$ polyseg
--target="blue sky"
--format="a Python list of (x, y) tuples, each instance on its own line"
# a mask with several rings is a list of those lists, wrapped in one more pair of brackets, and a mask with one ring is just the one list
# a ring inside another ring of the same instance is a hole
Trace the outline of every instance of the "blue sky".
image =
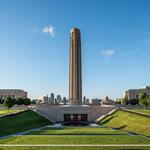
[(150, 0), (0, 0), (0, 83), (0, 88), (17, 88), (27, 90), (31, 98), (37, 98), (51, 93), (60, 94), (68, 97), (69, 53), (69, 32), (72, 27), (77, 27), (81, 30), (82, 42), (82, 56), (83, 78), (83, 95), (90, 98), (96, 98), (103, 97), (107, 95), (112, 98), (122, 97), (123, 91), (129, 88), (138, 88), (144, 85), (150, 85), (150, 72), (149, 68), (150, 64), (150, 8)]

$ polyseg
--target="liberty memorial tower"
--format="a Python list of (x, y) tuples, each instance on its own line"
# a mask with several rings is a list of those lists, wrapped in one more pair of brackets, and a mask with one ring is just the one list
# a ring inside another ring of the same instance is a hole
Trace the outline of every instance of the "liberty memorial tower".
[(70, 32), (70, 47), (69, 70), (69, 103), (72, 105), (81, 105), (82, 103), (82, 71), (81, 54), (81, 39), (80, 30), (76, 28), (73, 28)]

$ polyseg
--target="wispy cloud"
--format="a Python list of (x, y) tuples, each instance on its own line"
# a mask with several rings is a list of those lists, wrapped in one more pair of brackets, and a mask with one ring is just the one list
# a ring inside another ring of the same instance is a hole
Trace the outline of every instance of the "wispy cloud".
[(52, 37), (56, 36), (55, 35), (55, 31), (53, 26), (49, 25), (47, 26), (46, 26), (42, 28), (36, 26), (32, 28), (32, 32), (36, 33), (37, 32), (41, 32), (41, 33), (50, 35)]
[(112, 49), (105, 49), (107, 50), (103, 50), (101, 53), (102, 55), (106, 57), (105, 63), (107, 64), (109, 62), (110, 58), (110, 56), (111, 58), (113, 54), (114, 56), (115, 51)]
[(50, 36), (55, 36), (54, 27), (52, 26), (46, 26), (42, 29), (42, 33), (52, 35)]
[(101, 54), (107, 57), (111, 57), (114, 53), (115, 51), (112, 49), (107, 49), (103, 51), (102, 50)]

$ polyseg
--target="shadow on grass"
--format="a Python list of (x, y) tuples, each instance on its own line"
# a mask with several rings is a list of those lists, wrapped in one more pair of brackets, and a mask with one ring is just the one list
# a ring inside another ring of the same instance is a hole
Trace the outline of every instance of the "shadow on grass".
[(42, 129), (41, 128), (41, 132), (43, 130), (64, 130), (66, 128), (64, 127), (56, 127), (48, 128), (50, 127), (46, 127)]
[(125, 125), (115, 128), (112, 129), (120, 130), (124, 129), (127, 125)]
[(95, 136), (93, 135), (97, 136), (101, 135), (102, 136), (108, 136), (106, 135), (113, 136), (111, 135), (115, 136), (126, 135), (128, 134), (122, 133), (49, 133), (45, 134), (47, 133), (37, 132), (39, 133), (34, 132), (32, 133), (24, 134), (27, 135), (57, 135), (61, 136), (68, 135), (81, 136), (79, 135), (84, 136), (82, 135)]
[(115, 116), (110, 117), (107, 119), (103, 120), (99, 123), (104, 124), (105, 124), (110, 121), (114, 118), (118, 116), (117, 115)]

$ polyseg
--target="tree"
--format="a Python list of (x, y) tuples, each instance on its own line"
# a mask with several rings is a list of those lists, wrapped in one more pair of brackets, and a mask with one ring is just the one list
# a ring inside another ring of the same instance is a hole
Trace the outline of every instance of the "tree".
[(149, 95), (147, 99), (148, 105), (149, 107), (150, 105), (150, 97)]
[(148, 100), (148, 98), (144, 98), (146, 99), (140, 99), (139, 102), (140, 105), (144, 106), (144, 109), (149, 105)]
[(29, 98), (25, 98), (24, 100), (23, 98), (23, 104), (26, 105), (30, 105), (31, 104), (31, 100)]
[(18, 105), (23, 105), (24, 103), (24, 102), (23, 98), (17, 98), (16, 103)]
[(117, 104), (121, 104), (122, 100), (121, 98), (117, 99), (116, 99), (115, 103)]
[(3, 104), (4, 102), (4, 100), (2, 99), (0, 99), (0, 104)]
[(127, 97), (126, 96), (122, 99), (121, 104), (128, 105), (129, 103), (129, 101)]
[(4, 101), (3, 105), (6, 107), (7, 107), (7, 109), (11, 108), (15, 103), (15, 102), (11, 97), (7, 97)]
[(144, 91), (140, 91), (142, 92), (139, 94), (139, 104), (145, 107), (144, 108), (144, 109), (148, 106), (150, 106), (150, 96), (148, 96)]
[(140, 99), (130, 99), (130, 103), (131, 105), (135, 105), (138, 104), (139, 100)]
[(145, 99), (147, 96), (147, 94), (143, 91), (141, 91), (139, 95), (139, 99)]

